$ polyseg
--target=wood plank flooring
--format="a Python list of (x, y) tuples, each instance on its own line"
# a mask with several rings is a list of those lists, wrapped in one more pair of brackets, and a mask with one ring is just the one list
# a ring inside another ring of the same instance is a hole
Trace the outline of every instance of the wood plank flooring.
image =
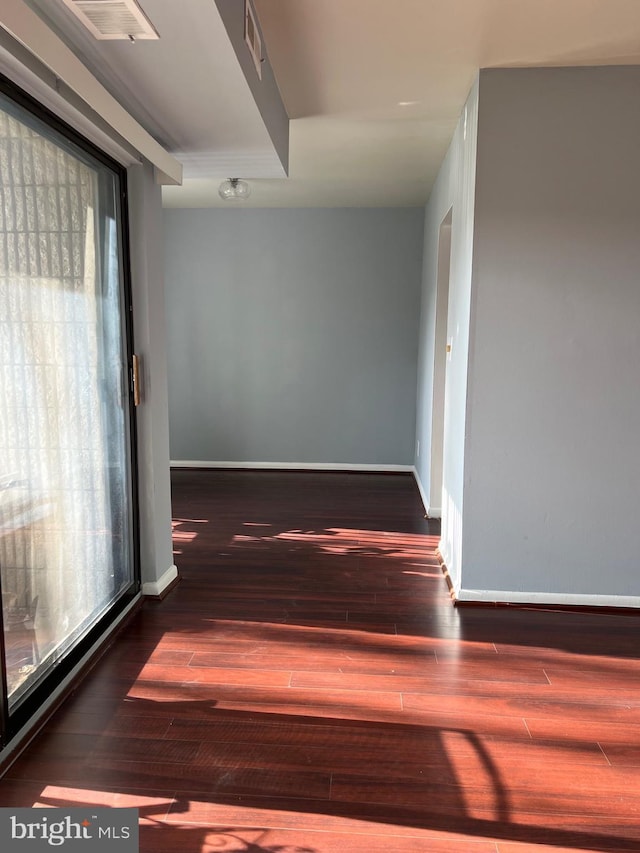
[(182, 470), (173, 473), (175, 559), (183, 576), (180, 584), (163, 602), (149, 602), (0, 783), (0, 805), (84, 805), (135, 806), (140, 808), (142, 853), (241, 853), (524, 853), (528, 851), (640, 851), (640, 621), (634, 614), (602, 614), (498, 608), (454, 608), (434, 552), (438, 542), (438, 523), (424, 520), (415, 483), (410, 475)]

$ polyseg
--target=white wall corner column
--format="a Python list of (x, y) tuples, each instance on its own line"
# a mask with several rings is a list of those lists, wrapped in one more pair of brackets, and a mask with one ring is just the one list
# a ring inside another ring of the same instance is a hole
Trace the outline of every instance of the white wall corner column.
[(616, 607), (639, 607), (638, 555), (640, 546), (637, 516), (640, 464), (637, 445), (640, 423), (637, 366), (640, 358), (638, 270), (640, 266), (640, 174), (638, 167), (639, 114), (636, 107), (640, 73), (638, 66), (490, 69), (480, 72), (478, 141), (468, 386), (461, 598), (472, 600)]
[(147, 165), (129, 167), (128, 177), (131, 247), (131, 263), (134, 318), (134, 347), (142, 362), (142, 403), (137, 409), (138, 471), (140, 514), (140, 545), (143, 594), (158, 597), (177, 579), (178, 571), (173, 562), (171, 531), (171, 511), (166, 341), (161, 188), (154, 179), (153, 168)]

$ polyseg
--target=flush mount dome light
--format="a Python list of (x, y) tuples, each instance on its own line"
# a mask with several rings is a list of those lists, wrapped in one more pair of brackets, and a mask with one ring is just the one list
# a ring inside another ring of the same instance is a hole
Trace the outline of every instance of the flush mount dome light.
[(231, 178), (221, 182), (219, 189), (219, 194), (223, 200), (246, 199), (250, 196), (251, 190), (248, 183), (238, 178)]

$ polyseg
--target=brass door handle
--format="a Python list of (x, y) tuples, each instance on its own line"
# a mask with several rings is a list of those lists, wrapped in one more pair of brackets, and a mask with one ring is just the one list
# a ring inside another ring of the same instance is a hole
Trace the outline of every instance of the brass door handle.
[(141, 387), (140, 364), (140, 359), (138, 355), (134, 354), (132, 357), (132, 369), (131, 367), (132, 382), (133, 402), (136, 407), (140, 405), (141, 401)]

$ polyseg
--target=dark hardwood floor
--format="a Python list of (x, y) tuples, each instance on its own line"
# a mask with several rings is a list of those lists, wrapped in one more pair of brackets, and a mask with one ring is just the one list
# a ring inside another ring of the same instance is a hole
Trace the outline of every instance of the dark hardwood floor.
[(523, 853), (527, 851), (640, 851), (640, 620), (632, 614), (597, 614), (501, 608), (453, 608), (436, 556), (438, 523), (425, 521), (412, 476), (326, 473), (178, 471), (173, 473), (175, 551), (183, 582), (162, 602), (148, 602), (0, 783), (0, 805), (84, 805), (137, 806), (141, 813), (141, 851), (159, 853), (295, 853)]

